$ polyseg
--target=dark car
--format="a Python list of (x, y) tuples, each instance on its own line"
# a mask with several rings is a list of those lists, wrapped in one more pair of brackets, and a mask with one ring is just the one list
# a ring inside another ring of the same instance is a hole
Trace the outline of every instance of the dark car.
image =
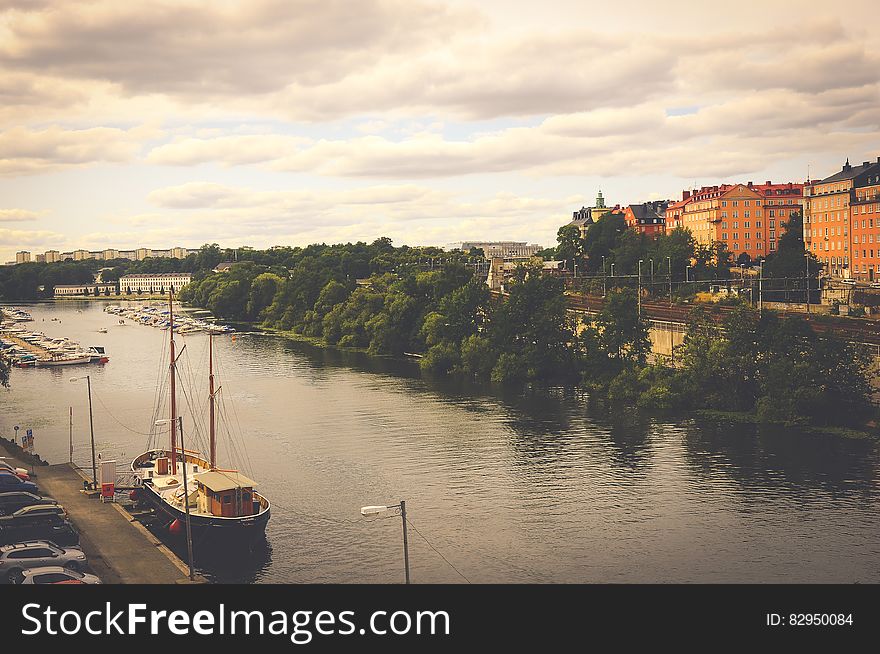
[(62, 512), (36, 512), (27, 510), (42, 507), (26, 507), (15, 514), (10, 516), (0, 517), (0, 546), (28, 540), (48, 540), (63, 546), (79, 544), (79, 535), (68, 520), (64, 517), (62, 508), (58, 507)]
[(5, 492), (0, 492), (0, 516), (9, 515), (22, 508), (29, 506), (46, 504), (51, 505), (57, 504), (57, 501), (51, 498), (42, 497), (39, 495), (24, 491), (9, 491)]
[(36, 494), (39, 492), (37, 485), (30, 481), (25, 481), (21, 479), (13, 473), (5, 470), (0, 470), (0, 492), (17, 491), (23, 491)]

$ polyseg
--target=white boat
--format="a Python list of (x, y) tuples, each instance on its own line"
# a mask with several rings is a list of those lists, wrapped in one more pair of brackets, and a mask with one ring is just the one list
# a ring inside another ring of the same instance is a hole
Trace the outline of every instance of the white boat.
[(35, 365), (38, 367), (49, 367), (75, 365), (85, 364), (90, 362), (91, 358), (89, 355), (55, 355), (48, 359), (38, 359)]

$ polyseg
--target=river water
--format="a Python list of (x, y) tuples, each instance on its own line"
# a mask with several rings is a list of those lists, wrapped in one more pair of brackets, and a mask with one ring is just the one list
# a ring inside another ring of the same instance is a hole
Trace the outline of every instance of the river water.
[[(241, 334), (214, 338), (226, 415), (237, 449), (220, 443), (220, 465), (241, 462), (273, 504), (265, 545), (248, 561), (202, 569), (215, 581), (295, 583), (353, 582), (400, 583), (404, 576), (400, 517), (362, 518), (360, 506), (407, 501), (411, 568), (414, 582), (623, 582), (880, 582), (880, 449), (876, 443), (679, 419), (646, 418), (627, 412), (610, 415), (581, 392), (555, 388), (514, 392), (488, 386), (424, 378), (414, 363), (320, 348), (269, 335)], [(111, 361), (103, 366), (13, 370), (10, 391), (0, 391), (0, 433), (10, 438), (14, 425), (34, 429), (36, 452), (53, 463), (68, 460), (68, 409), (73, 406), (74, 461), (90, 469), (86, 384), (69, 378), (91, 373), (97, 453), (105, 460), (116, 459), (122, 468), (146, 446), (154, 416), (168, 333), (150, 327), (119, 324), (97, 301), (32, 304), (33, 329), (107, 348)], [(178, 337), (186, 347), (180, 363), (197, 415), (205, 405), (207, 335), (197, 333)], [(205, 418), (184, 411), (189, 442), (198, 443)]]

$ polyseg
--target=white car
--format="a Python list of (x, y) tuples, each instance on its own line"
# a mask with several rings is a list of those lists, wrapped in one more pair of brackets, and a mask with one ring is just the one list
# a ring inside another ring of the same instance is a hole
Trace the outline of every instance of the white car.
[(21, 584), (55, 584), (62, 583), (85, 584), (100, 584), (102, 583), (97, 576), (72, 570), (61, 566), (48, 566), (44, 567), (33, 568), (23, 571)]

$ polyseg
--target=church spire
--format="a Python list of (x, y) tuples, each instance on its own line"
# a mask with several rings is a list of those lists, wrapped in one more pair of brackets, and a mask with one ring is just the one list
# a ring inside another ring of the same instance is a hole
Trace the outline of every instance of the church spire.
[(604, 198), (602, 194), (601, 188), (598, 190), (598, 194), (596, 200), (596, 204), (595, 208), (606, 208)]

